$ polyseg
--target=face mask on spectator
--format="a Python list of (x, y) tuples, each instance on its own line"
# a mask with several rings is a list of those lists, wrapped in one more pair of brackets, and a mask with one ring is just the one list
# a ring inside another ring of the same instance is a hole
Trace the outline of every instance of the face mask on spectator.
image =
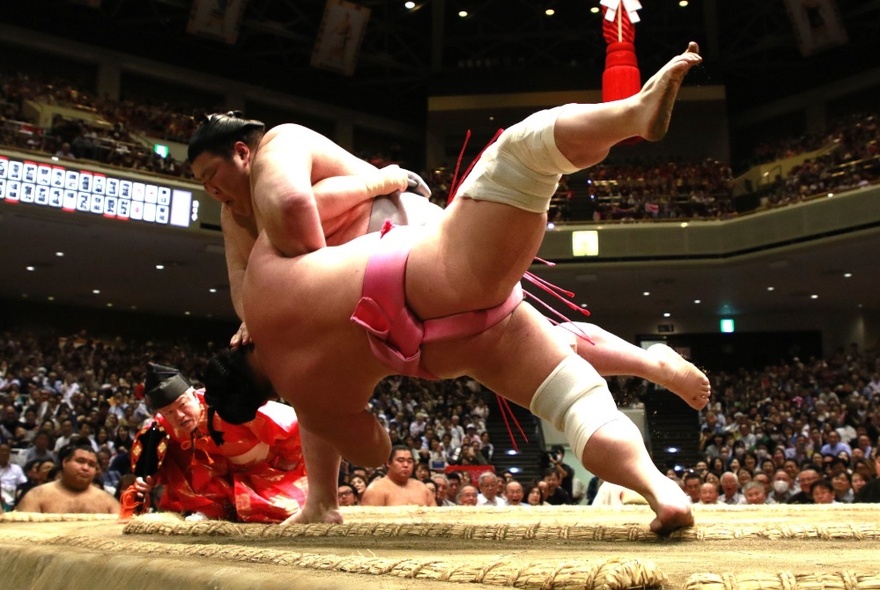
[(773, 484), (774, 491), (778, 494), (782, 494), (787, 493), (789, 489), (789, 485), (787, 481), (781, 480), (775, 480)]

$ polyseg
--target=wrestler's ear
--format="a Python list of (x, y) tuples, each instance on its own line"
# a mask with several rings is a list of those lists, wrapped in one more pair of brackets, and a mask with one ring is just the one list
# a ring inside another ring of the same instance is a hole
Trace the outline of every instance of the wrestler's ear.
[(250, 164), (251, 151), (249, 146), (245, 142), (241, 141), (236, 141), (233, 146), (233, 155), (239, 157), (246, 164)]

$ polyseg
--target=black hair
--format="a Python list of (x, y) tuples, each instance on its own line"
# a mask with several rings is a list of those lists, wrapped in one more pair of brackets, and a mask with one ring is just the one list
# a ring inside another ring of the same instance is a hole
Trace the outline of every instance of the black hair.
[(216, 113), (205, 116), (191, 137), (188, 148), (187, 158), (191, 163), (200, 155), (205, 152), (217, 154), (227, 158), (232, 156), (234, 143), (240, 140), (253, 148), (265, 132), (265, 124), (257, 120), (245, 119), (241, 111), (230, 111), (226, 113)]
[(225, 421), (232, 424), (241, 424), (254, 419), (259, 408), (275, 395), (272, 390), (256, 379), (247, 361), (247, 354), (252, 349), (252, 345), (223, 351), (210, 359), (206, 367), (204, 379), (205, 389), (204, 399), (209, 409), (213, 409)]
[(405, 445), (393, 445), (390, 451), (388, 461), (390, 462), (398, 451), (403, 451), (410, 454), (412, 456), (410, 448)]
[(58, 464), (62, 464), (73, 455), (76, 450), (81, 450), (89, 452), (97, 457), (97, 454), (90, 442), (86, 438), (78, 437), (79, 438), (72, 439), (71, 442), (61, 448), (58, 453)]

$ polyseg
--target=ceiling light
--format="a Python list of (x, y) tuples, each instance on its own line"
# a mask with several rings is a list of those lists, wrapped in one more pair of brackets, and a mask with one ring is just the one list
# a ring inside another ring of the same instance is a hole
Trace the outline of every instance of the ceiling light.
[(848, 272), (843, 274), (844, 278), (851, 278), (853, 274)]
[(212, 293), (216, 293), (217, 291), (217, 289), (215, 288), (209, 288), (209, 292)]
[(679, 6), (683, 8), (688, 6), (689, 3), (688, 0), (680, 0), (679, 2)]
[(48, 296), (47, 299), (49, 301), (54, 301), (54, 296)]
[(183, 313), (187, 316), (190, 316), (191, 314), (191, 312), (190, 311), (186, 311)]
[(93, 289), (92, 292), (94, 294), (100, 294), (101, 291), (98, 289)]
[(644, 291), (643, 294), (643, 296), (649, 296), (650, 294), (650, 292), (648, 291)]
[(768, 288), (767, 286), (767, 291), (774, 291), (775, 289), (775, 287), (769, 286)]
[(593, 14), (597, 14), (600, 10), (598, 7), (594, 6), (590, 9), (590, 12)]
[(109, 308), (112, 308), (113, 307), (113, 303), (109, 302), (105, 305)]
[(27, 265), (26, 270), (32, 272), (36, 270), (36, 267), (32, 266), (28, 266)]
[(549, 8), (545, 10), (545, 15), (549, 16), (553, 16), (555, 14), (555, 10), (551, 8)]
[(162, 264), (158, 264), (154, 267), (158, 270), (162, 270), (166, 267)]
[(462, 18), (464, 18), (468, 16), (468, 12), (466, 10), (462, 10), (458, 12), (458, 16)]
[(65, 255), (64, 252), (59, 251), (55, 253), (56, 257), (63, 257)]
[(664, 312), (663, 315), (664, 318), (669, 318), (671, 315), (671, 313), (669, 312)]
[(699, 299), (695, 299), (694, 302), (694, 304), (700, 304), (701, 302), (701, 300)]
[(818, 299), (819, 296), (817, 294), (813, 294), (809, 297), (812, 299)]
[(404, 3), (404, 7), (409, 10), (413, 10), (415, 7), (415, 2), (411, 1), (409, 1)]

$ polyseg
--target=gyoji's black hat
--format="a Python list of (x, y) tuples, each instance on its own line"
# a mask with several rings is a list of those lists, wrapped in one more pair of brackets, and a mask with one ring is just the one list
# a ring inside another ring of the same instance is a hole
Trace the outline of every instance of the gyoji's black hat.
[(150, 410), (155, 411), (170, 404), (176, 400), (191, 387), (190, 383), (183, 377), (177, 369), (149, 362), (145, 383), (145, 396)]

